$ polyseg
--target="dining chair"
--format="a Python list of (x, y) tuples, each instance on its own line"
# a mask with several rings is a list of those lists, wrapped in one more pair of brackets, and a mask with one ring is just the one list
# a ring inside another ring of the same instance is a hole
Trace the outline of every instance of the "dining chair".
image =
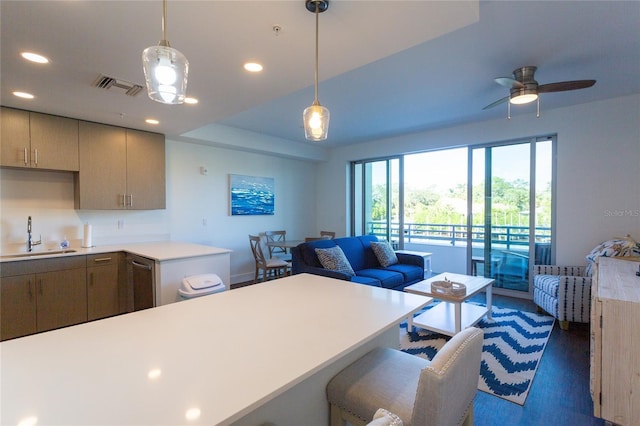
[(331, 231), (320, 231), (320, 236), (323, 237), (329, 237), (329, 239), (334, 239), (336, 233)]
[(250, 244), (255, 263), (255, 272), (254, 283), (257, 283), (261, 271), (262, 273), (262, 282), (263, 282), (271, 278), (279, 278), (288, 275), (288, 271), (290, 270), (290, 264), (284, 260), (276, 257), (267, 259), (264, 254), (263, 247), (263, 238), (258, 235), (249, 235)]
[(286, 230), (280, 230), (276, 231), (265, 231), (264, 234), (268, 243), (269, 257), (277, 257), (287, 261), (291, 261), (291, 254), (287, 252), (287, 248), (283, 246), (278, 246), (277, 243), (286, 241)]

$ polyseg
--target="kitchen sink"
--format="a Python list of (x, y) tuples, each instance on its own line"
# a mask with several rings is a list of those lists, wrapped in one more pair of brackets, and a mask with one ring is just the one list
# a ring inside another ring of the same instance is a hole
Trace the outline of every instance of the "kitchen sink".
[(78, 250), (70, 249), (62, 249), (60, 250), (54, 250), (34, 252), (23, 253), (3, 255), (0, 256), (0, 259), (25, 258), (30, 257), (39, 257), (51, 255), (65, 254), (70, 253), (74, 253)]

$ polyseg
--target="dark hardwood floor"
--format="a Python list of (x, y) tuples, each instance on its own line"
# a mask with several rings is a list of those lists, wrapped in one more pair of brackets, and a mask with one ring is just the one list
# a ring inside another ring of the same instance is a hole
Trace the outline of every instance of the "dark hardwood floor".
[[(569, 330), (562, 330), (556, 321), (524, 406), (519, 405), (488, 394), (478, 390), (474, 404), (474, 425), (479, 426), (510, 425), (578, 425), (583, 426), (604, 424), (603, 420), (594, 417), (589, 387), (589, 324), (570, 323)], [(493, 303), (497, 306), (532, 312), (536, 312), (536, 305), (529, 300), (493, 295)], [(478, 302), (485, 302), (484, 293), (471, 299)]]
[[(519, 405), (478, 390), (474, 403), (474, 426), (525, 426), (534, 425), (557, 426), (577, 426), (604, 425), (604, 421), (593, 416), (593, 408), (589, 387), (589, 324), (570, 323), (569, 330), (562, 330), (556, 321), (524, 406)], [(532, 312), (538, 311), (536, 305), (530, 300), (493, 295), (493, 305)], [(482, 293), (470, 299), (485, 304), (485, 295)], [(251, 282), (232, 285), (232, 289), (254, 284)]]

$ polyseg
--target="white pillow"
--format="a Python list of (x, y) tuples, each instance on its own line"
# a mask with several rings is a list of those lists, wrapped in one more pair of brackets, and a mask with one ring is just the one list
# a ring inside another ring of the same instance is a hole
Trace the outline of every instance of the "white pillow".
[(398, 263), (398, 258), (390, 244), (386, 241), (381, 241), (377, 242), (371, 242), (371, 247), (379, 262), (382, 267), (386, 267)]
[(403, 426), (402, 420), (396, 415), (392, 413), (385, 409), (379, 408), (374, 415), (373, 421), (369, 422), (366, 426)]

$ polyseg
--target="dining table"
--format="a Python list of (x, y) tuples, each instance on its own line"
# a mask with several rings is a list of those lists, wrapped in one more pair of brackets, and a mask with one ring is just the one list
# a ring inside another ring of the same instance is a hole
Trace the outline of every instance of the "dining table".
[(287, 249), (298, 246), (300, 244), (306, 242), (303, 240), (284, 240), (280, 241), (270, 241), (266, 243), (267, 246), (272, 247), (280, 247), (286, 250)]

